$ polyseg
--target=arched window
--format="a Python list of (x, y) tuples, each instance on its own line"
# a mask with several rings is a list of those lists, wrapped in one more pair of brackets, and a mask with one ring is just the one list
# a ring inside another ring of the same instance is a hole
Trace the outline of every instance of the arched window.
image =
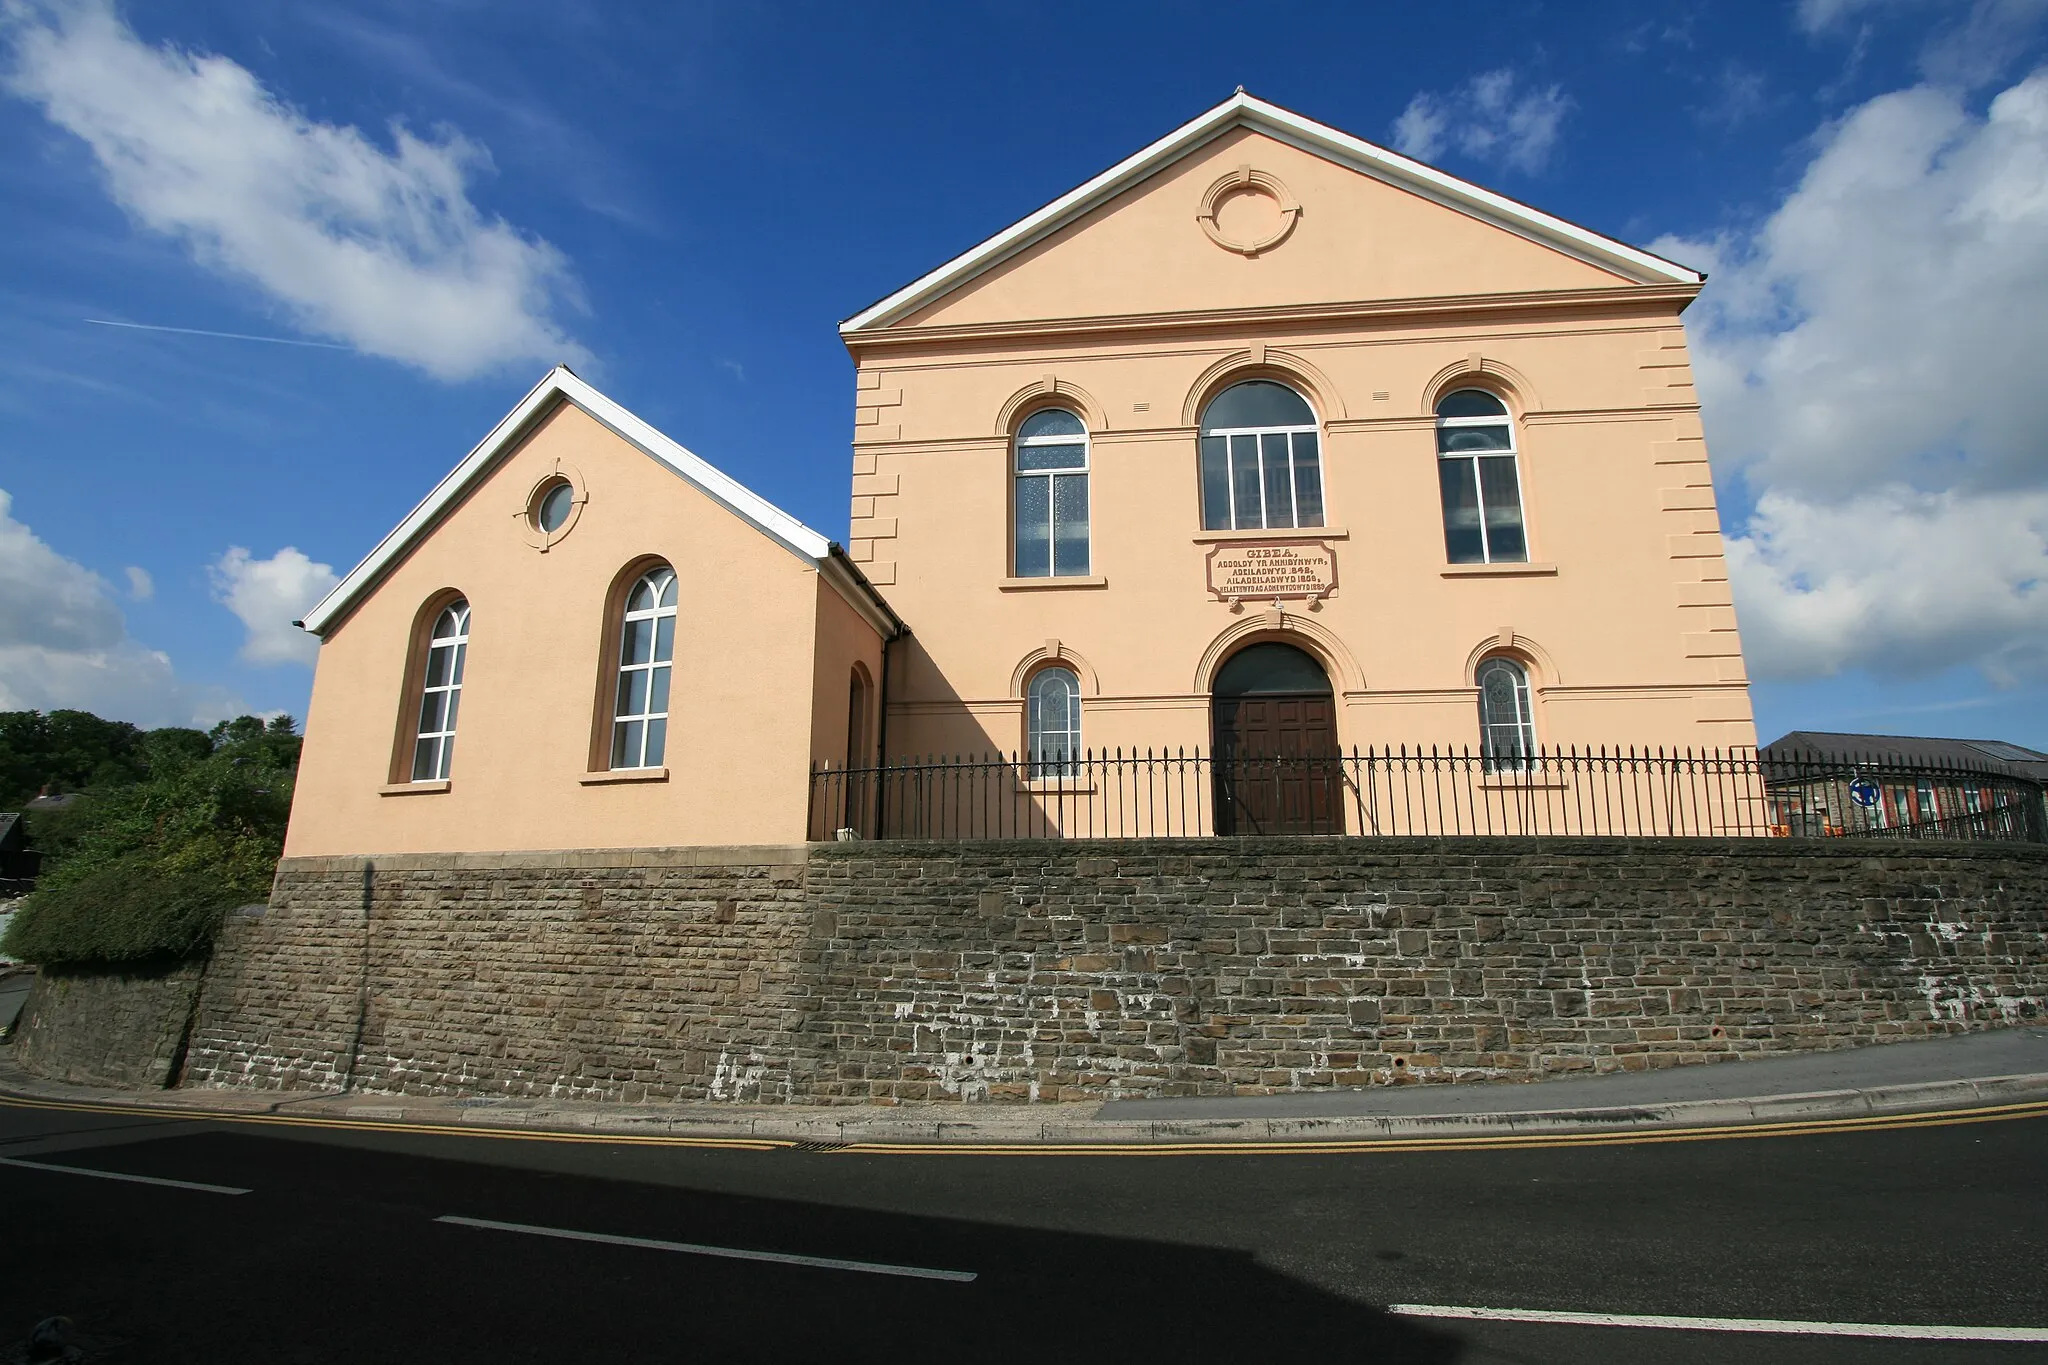
[(648, 571), (634, 584), (626, 599), (621, 631), (610, 766), (614, 769), (653, 768), (663, 766), (669, 707), (671, 671), (677, 613), (677, 584), (674, 569), (662, 564)]
[(1015, 577), (1085, 576), (1090, 572), (1088, 453), (1087, 429), (1079, 417), (1065, 410), (1046, 409), (1033, 414), (1021, 424), (1014, 445), (1014, 573)]
[(1027, 691), (1027, 713), (1029, 776), (1033, 778), (1058, 778), (1079, 776), (1081, 734), (1080, 691), (1078, 676), (1065, 667), (1050, 667), (1033, 675)]
[(1537, 748), (1527, 673), (1516, 660), (1496, 656), (1482, 662), (1476, 672), (1479, 695), (1483, 763), (1485, 770), (1520, 772), (1527, 767)]
[(449, 779), (469, 630), (470, 609), (465, 599), (455, 599), (438, 614), (429, 637), (422, 682), (410, 780), (417, 782)]
[(1204, 527), (1210, 531), (1321, 526), (1325, 523), (1317, 425), (1310, 405), (1294, 390), (1270, 380), (1250, 380), (1230, 386), (1211, 400), (1203, 414), (1200, 445)]
[(1455, 564), (1528, 561), (1511, 415), (1500, 398), (1482, 389), (1462, 389), (1446, 395), (1436, 406), (1439, 468), (1448, 561)]

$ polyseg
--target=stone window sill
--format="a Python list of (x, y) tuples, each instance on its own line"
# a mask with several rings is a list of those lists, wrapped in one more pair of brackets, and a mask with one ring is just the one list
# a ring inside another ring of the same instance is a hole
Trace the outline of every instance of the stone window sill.
[(1206, 531), (1192, 537), (1195, 544), (1209, 544), (1254, 541), (1317, 539), (1329, 540), (1348, 539), (1349, 535), (1347, 528), (1327, 526), (1310, 526), (1228, 531)]
[(1451, 565), (1441, 570), (1441, 576), (1448, 578), (1473, 577), (1524, 577), (1557, 576), (1559, 567), (1553, 563), (1511, 562)]
[(997, 585), (1000, 591), (1008, 592), (1021, 591), (1070, 589), (1098, 589), (1107, 587), (1106, 576), (1046, 576), (1021, 578), (1013, 577), (999, 579)]
[(448, 793), (451, 789), (451, 782), (445, 778), (440, 780), (407, 782), (386, 784), (379, 788), (379, 795), (384, 796), (409, 796)]
[(670, 771), (665, 767), (654, 768), (626, 769), (592, 772), (582, 775), (579, 780), (582, 785), (591, 786), (667, 782)]
[(1022, 794), (1037, 795), (1094, 795), (1098, 789), (1092, 779), (1054, 779), (1020, 779), (1017, 785), (1017, 791)]

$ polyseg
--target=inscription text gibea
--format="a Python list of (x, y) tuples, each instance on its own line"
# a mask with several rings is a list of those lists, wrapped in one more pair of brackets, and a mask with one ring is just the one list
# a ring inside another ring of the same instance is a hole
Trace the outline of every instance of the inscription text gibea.
[(1322, 547), (1254, 546), (1235, 549), (1219, 549), (1209, 561), (1211, 592), (1223, 597), (1251, 597), (1280, 595), (1315, 596), (1329, 592), (1335, 581), (1335, 564), (1329, 549)]

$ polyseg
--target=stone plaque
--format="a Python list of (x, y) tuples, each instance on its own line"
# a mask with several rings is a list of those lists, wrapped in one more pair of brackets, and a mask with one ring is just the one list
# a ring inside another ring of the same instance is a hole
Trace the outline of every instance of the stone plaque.
[(1309, 540), (1223, 543), (1212, 547), (1207, 556), (1208, 590), (1219, 600), (1234, 602), (1306, 599), (1317, 601), (1329, 595), (1337, 585), (1337, 570), (1333, 551), (1326, 542)]

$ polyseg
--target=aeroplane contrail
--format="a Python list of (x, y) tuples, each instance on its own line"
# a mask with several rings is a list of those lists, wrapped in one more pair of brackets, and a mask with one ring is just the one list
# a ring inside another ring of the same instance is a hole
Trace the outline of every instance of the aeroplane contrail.
[(86, 318), (82, 320), (90, 324), (119, 328), (252, 341), (307, 347), (349, 350), (354, 348), (345, 345), (308, 340), (159, 325)]

